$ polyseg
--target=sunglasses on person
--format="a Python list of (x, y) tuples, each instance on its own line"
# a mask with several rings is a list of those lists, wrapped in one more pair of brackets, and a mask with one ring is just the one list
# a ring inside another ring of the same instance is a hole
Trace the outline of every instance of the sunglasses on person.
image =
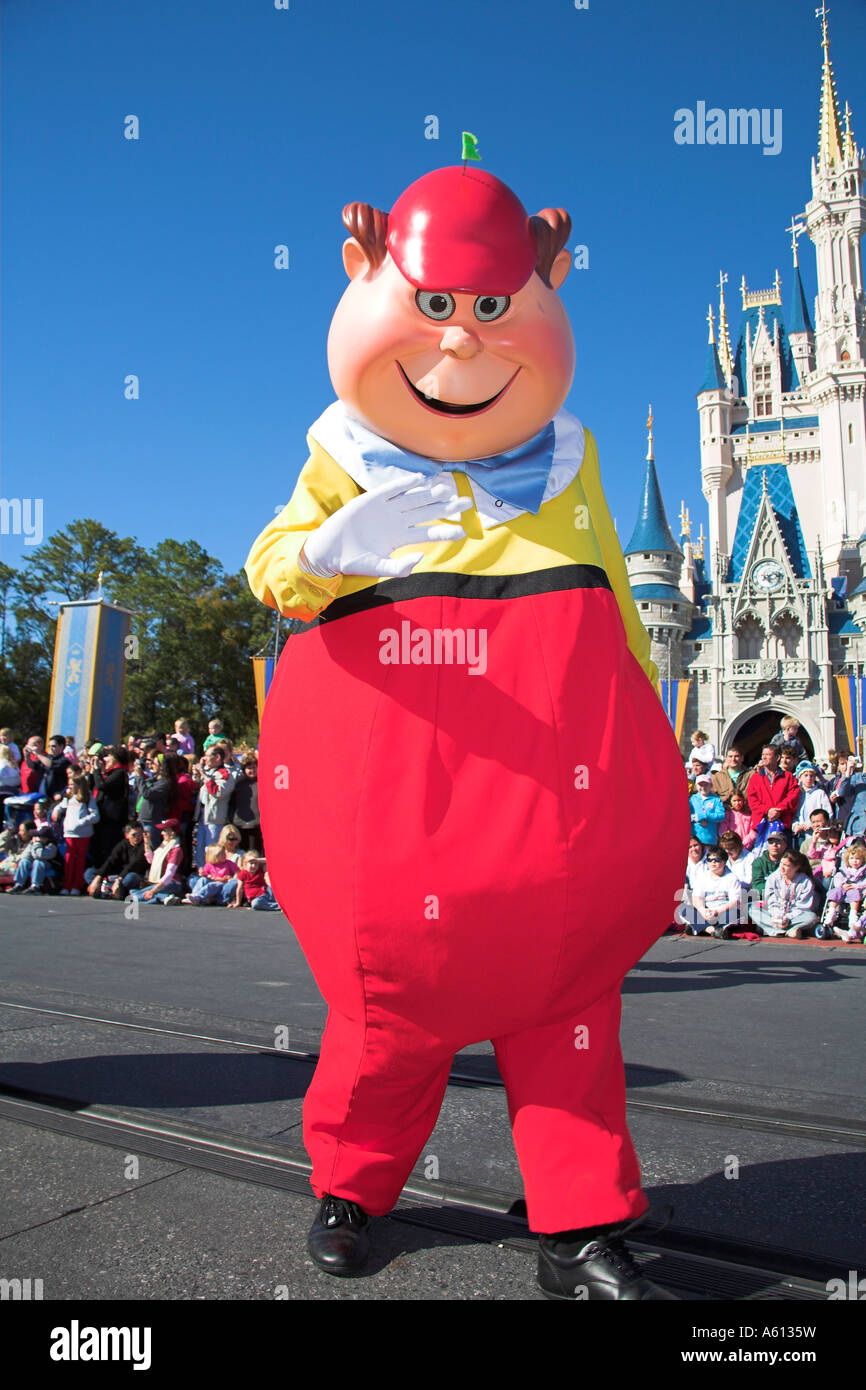
[(707, 856), (707, 863), (724, 863), (724, 860), (716, 856)]

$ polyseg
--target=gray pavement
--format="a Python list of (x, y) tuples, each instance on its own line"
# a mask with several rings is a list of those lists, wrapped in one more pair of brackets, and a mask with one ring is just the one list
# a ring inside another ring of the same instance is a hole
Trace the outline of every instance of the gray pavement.
[(11, 1199), (0, 1224), (0, 1278), (42, 1279), (45, 1300), (242, 1300), (519, 1300), (542, 1297), (533, 1286), (535, 1262), (531, 1254), (505, 1246), (480, 1245), (454, 1236), (420, 1230), (389, 1218), (376, 1223), (371, 1263), (363, 1279), (336, 1280), (318, 1270), (306, 1254), (305, 1239), (315, 1208), (313, 1200), (141, 1158), (138, 1179), (126, 1178), (127, 1157), (118, 1150), (0, 1121), (0, 1154), (17, 1176), (7, 1189), (8, 1171), (2, 1182)]
[[(0, 1083), (205, 1127), (222, 1134), (269, 1141), (301, 1158), (301, 1102), (312, 1071), (309, 1063), (257, 1050), (273, 1046), (277, 1028), (289, 1028), (289, 1046), (315, 1048), (326, 1010), (283, 915), (226, 912), (219, 909), (151, 908), (131, 922), (114, 903), (2, 896), (0, 908)], [(396, 1220), (377, 1223), (377, 1260), (368, 1279), (342, 1284), (318, 1273), (305, 1256), (304, 1237), (315, 1209), (313, 1200), (141, 1156), (139, 1176), (126, 1179), (121, 1150), (4, 1121), (0, 1123), (0, 1183), (7, 1200), (0, 1228), (0, 1276), (51, 1277), (59, 1298), (273, 1298), (278, 1285), (289, 1298), (458, 1299), (533, 1297), (533, 1259), (525, 1253), (416, 1230)], [(863, 1124), (865, 1079), (858, 1055), (866, 957), (861, 947), (731, 943), (663, 938), (625, 981), (622, 1037), (631, 1100), (777, 1110)], [(849, 1144), (684, 1119), (634, 1107), (629, 1117), (651, 1201), (674, 1204), (676, 1225), (793, 1249), (862, 1268), (866, 1258), (863, 1230), (864, 1150)], [(417, 1173), (436, 1169), (441, 1183), (467, 1183), (518, 1196), (521, 1189), (502, 1089), (451, 1087)], [(28, 1005), (255, 1043), (249, 1048), (84, 1022), (33, 1011)], [(472, 1065), (491, 1071), (483, 1042), (472, 1049)]]

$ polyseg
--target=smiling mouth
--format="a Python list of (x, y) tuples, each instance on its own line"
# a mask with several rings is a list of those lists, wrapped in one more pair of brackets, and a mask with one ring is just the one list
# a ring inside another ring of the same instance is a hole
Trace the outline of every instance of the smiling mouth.
[(514, 374), (496, 394), (481, 403), (459, 404), (451, 403), (427, 396), (413, 384), (399, 362), (397, 366), (406, 384), (417, 400), (425, 407), (439, 414), (461, 417), (477, 415), (488, 409), (502, 397), (509, 388), (522, 368), (518, 367)]

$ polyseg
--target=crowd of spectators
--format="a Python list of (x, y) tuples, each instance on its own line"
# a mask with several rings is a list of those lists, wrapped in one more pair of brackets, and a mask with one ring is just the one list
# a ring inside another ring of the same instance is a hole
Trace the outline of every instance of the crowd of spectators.
[(692, 751), (686, 766), (689, 783), (691, 834), (684, 884), (673, 925), (694, 935), (710, 934), (718, 938), (772, 936), (838, 938), (854, 944), (866, 936), (866, 782), (859, 758), (847, 752), (831, 751), (821, 765), (807, 758), (796, 719), (783, 718), (780, 730), (762, 749), (758, 765), (747, 769), (741, 750), (733, 745), (720, 761), (703, 730), (691, 736)]
[[(35, 734), (19, 749), (11, 729), (0, 729), (0, 798), (4, 823), (0, 838), (0, 883), (9, 891), (136, 899), (141, 902), (279, 910), (270, 887), (259, 820), (257, 753), (244, 746), (235, 748), (218, 718), (211, 719), (199, 758), (186, 719), (176, 720), (173, 733), (132, 736), (115, 748), (95, 743), (79, 754), (72, 738), (55, 735), (47, 745)], [(758, 765), (746, 768), (742, 750), (732, 745), (720, 760), (705, 733), (696, 730), (686, 765), (692, 836), (674, 927), (696, 935), (739, 936), (837, 937), (853, 944), (866, 938), (866, 778), (856, 755), (833, 751), (821, 765), (807, 758), (796, 719), (786, 717), (778, 734), (762, 748)]]
[[(200, 759), (186, 719), (176, 719), (173, 734), (131, 735), (123, 745), (107, 747), (98, 742), (79, 753), (72, 737), (53, 735), (46, 748), (42, 738), (33, 734), (20, 749), (10, 728), (0, 730), (0, 801), (3, 823), (0, 833), (0, 881), (10, 892), (138, 899), (141, 903), (242, 906), (263, 910), (279, 910), (268, 881), (258, 809), (258, 760), (254, 749), (233, 746), (219, 718), (210, 720)], [(203, 891), (218, 877), (219, 894)]]

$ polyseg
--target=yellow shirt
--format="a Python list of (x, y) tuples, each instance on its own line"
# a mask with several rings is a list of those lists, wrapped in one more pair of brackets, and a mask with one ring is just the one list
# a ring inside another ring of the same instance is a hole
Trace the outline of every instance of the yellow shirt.
[[(530, 573), (563, 565), (586, 564), (604, 569), (620, 610), (629, 647), (652, 683), (659, 678), (651, 660), (649, 636), (641, 621), (629, 586), (625, 562), (602, 489), (596, 444), (591, 433), (586, 431), (584, 458), (576, 477), (561, 493), (542, 504), (536, 516), (527, 512), (494, 528), (483, 528), (474, 505), (460, 516), (466, 539), (455, 542), (420, 541), (393, 551), (395, 557), (414, 549), (425, 552), (411, 574), (440, 571), (489, 575)], [(326, 580), (310, 575), (298, 565), (298, 555), (307, 535), (363, 490), (312, 437), (308, 436), (310, 456), (301, 472), (291, 500), (255, 540), (245, 566), (252, 591), (262, 602), (288, 616), (311, 622), (334, 600), (383, 581), (374, 577), (341, 575)], [(459, 495), (472, 499), (471, 485), (465, 473), (453, 472)]]

